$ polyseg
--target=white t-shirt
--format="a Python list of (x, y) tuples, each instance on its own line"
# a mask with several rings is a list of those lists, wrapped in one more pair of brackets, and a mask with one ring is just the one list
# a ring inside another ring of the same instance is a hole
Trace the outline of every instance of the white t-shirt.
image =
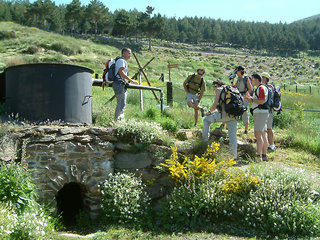
[(116, 62), (115, 69), (115, 73), (119, 75), (116, 78), (116, 82), (118, 79), (122, 79), (120, 75), (118, 73), (120, 68), (123, 67), (124, 67), (124, 70), (123, 71), (125, 75), (128, 75), (128, 66), (126, 60), (121, 57), (122, 58), (119, 58)]
[[(259, 85), (257, 90), (255, 91), (254, 92), (253, 99), (265, 100), (264, 101), (265, 103), (268, 99), (268, 88), (264, 85)], [(254, 103), (252, 103), (252, 108), (255, 108), (257, 109), (254, 110), (255, 113), (259, 113), (269, 112), (269, 110), (267, 109), (263, 109), (256, 108), (258, 104)]]

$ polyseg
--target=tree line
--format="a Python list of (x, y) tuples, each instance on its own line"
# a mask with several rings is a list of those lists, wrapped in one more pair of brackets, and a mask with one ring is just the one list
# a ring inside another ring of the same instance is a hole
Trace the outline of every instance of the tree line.
[(27, 0), (0, 0), (0, 21), (13, 21), (22, 25), (37, 27), (47, 31), (54, 31), (59, 33), (82, 34), (105, 34), (114, 36), (131, 37), (147, 37), (149, 40), (149, 47), (151, 47), (151, 38), (155, 37), (163, 40), (185, 43), (205, 43), (213, 45), (222, 45), (238, 47), (282, 53), (296, 53), (300, 51), (313, 50), (320, 50), (320, 17), (305, 21), (300, 21), (289, 24), (281, 23), (273, 24), (266, 22), (228, 21), (203, 17), (198, 17), (170, 18), (160, 14), (153, 14), (154, 8), (149, 5), (144, 13), (135, 9), (128, 11), (123, 9), (112, 12), (99, 0), (93, 0), (87, 5), (83, 6), (79, 0), (74, 0), (68, 4), (55, 5), (54, 1), (48, 0), (38, 0), (32, 3)]

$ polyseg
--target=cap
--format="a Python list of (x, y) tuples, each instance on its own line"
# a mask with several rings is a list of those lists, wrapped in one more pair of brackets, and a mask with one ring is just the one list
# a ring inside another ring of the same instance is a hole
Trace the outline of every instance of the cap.
[(269, 73), (265, 72), (264, 71), (261, 75), (261, 77), (264, 77), (270, 79), (270, 77)]
[(234, 72), (241, 71), (239, 70), (244, 70), (244, 67), (240, 66), (239, 66), (235, 68)]

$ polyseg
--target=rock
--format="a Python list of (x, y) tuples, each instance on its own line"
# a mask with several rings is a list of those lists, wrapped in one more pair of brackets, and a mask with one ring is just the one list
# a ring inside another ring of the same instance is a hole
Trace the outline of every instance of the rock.
[(112, 128), (102, 128), (94, 127), (89, 129), (88, 128), (88, 132), (95, 135), (109, 135), (113, 134), (115, 130)]
[(193, 131), (189, 129), (180, 129), (177, 134), (176, 133), (178, 139), (182, 140), (186, 140), (192, 138), (194, 135)]
[(118, 142), (115, 144), (115, 148), (118, 150), (126, 151), (130, 151), (132, 148), (130, 144)]
[(92, 141), (92, 137), (89, 135), (82, 135), (80, 136), (74, 136), (74, 139), (79, 142), (84, 143), (88, 143)]
[(138, 169), (147, 167), (151, 165), (152, 163), (152, 157), (147, 153), (137, 153), (139, 154), (131, 153), (125, 153), (121, 152), (123, 153), (116, 154), (114, 163), (115, 167), (115, 168), (126, 169)]
[(114, 136), (110, 135), (99, 135), (98, 137), (103, 140), (109, 141), (112, 142), (117, 142), (118, 140), (118, 138)]
[(88, 129), (84, 127), (64, 127), (60, 129), (60, 133), (64, 135), (67, 134), (79, 134), (83, 133)]
[(74, 139), (74, 135), (72, 134), (66, 134), (68, 135), (64, 135), (57, 137), (56, 136), (56, 141), (69, 141)]

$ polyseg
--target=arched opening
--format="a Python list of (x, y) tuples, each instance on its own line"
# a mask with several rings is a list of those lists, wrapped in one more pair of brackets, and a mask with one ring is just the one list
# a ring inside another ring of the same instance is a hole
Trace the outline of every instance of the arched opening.
[(85, 193), (85, 186), (81, 184), (74, 182), (70, 182), (72, 183), (66, 183), (58, 192), (56, 196), (57, 208), (59, 214), (61, 214), (63, 222), (64, 222), (65, 226), (69, 227), (75, 225), (77, 216), (85, 207), (84, 201)]

